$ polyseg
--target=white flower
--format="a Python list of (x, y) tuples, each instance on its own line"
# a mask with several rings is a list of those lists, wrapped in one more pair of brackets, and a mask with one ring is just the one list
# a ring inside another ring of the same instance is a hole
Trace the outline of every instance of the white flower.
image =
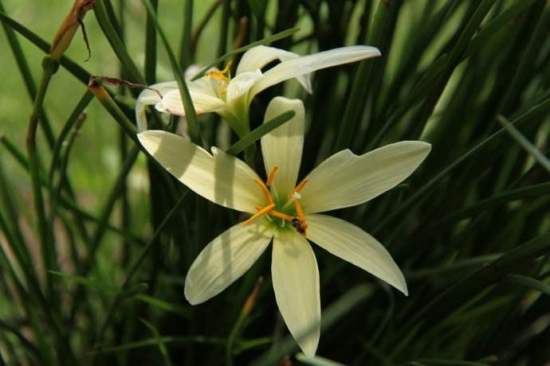
[[(231, 78), (228, 71), (229, 67), (221, 71), (213, 69), (204, 76), (194, 81), (187, 80), (187, 85), (197, 114), (212, 112), (217, 113), (228, 122), (233, 130), (241, 136), (248, 132), (248, 118), (249, 106), (254, 96), (269, 87), (289, 79), (297, 78), (307, 91), (311, 93), (310, 73), (322, 69), (375, 57), (380, 56), (380, 52), (377, 48), (366, 46), (355, 46), (339, 48), (306, 56), (300, 56), (294, 53), (271, 47), (263, 46), (257, 46), (245, 52), (237, 68), (235, 77)], [(136, 105), (136, 117), (139, 131), (147, 130), (147, 123), (145, 117), (145, 106), (155, 104), (159, 111), (181, 116), (186, 115), (176, 82), (167, 82), (150, 86), (152, 90), (144, 90), (138, 98)], [(264, 73), (260, 69), (276, 60), (282, 61)], [(159, 90), (161, 97), (154, 90)]]
[(370, 200), (394, 187), (405, 179), (420, 165), (431, 149), (428, 143), (417, 141), (407, 141), (391, 144), (360, 156), (355, 155), (349, 150), (342, 151), (325, 160), (297, 185), (298, 174), (301, 162), (304, 133), (304, 110), (302, 102), (279, 97), (271, 101), (266, 113), (265, 122), (288, 110), (296, 111), (293, 119), (263, 137), (261, 143), (266, 170), (270, 174), (265, 182), (244, 162), (215, 148), (210, 153), (187, 140), (176, 135), (161, 131), (147, 131), (138, 135), (142, 144), (151, 155), (174, 176), (196, 193), (219, 205), (251, 214), (249, 219), (227, 230), (206, 246), (192, 265), (186, 278), (185, 295), (191, 304), (199, 304), (218, 294), (246, 272), (272, 242), (272, 279), (277, 303), (288, 328), (306, 355), (313, 356), (317, 348), (320, 332), (320, 314), (319, 274), (315, 257), (308, 240), (337, 256), (376, 276), (407, 295), (407, 288), (403, 275), (387, 251), (378, 241), (358, 227), (341, 219), (319, 214), (320, 212), (354, 206)]

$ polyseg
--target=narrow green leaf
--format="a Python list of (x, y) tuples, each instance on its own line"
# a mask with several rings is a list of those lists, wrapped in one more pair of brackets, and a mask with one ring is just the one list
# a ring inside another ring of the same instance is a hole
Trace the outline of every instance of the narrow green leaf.
[(144, 319), (140, 319), (141, 322), (146, 325), (148, 329), (152, 332), (154, 337), (157, 341), (157, 345), (160, 352), (164, 360), (165, 365), (171, 366), (173, 364), (170, 360), (169, 354), (165, 344), (161, 340), (162, 338), (160, 334), (154, 325)]
[[(322, 320), (323, 318), (321, 329), (322, 333), (327, 330), (336, 322), (365, 300), (370, 293), (370, 289), (365, 285), (358, 285), (347, 292), (325, 310), (322, 315)], [(265, 353), (254, 361), (251, 365), (268, 365), (275, 364), (281, 357), (290, 353), (297, 347), (295, 340), (291, 336), (287, 336), (276, 347)]]
[(53, 271), (48, 271), (49, 273), (59, 277), (65, 280), (73, 281), (79, 284), (94, 290), (110, 295), (117, 295), (120, 291), (117, 287), (110, 285), (106, 284), (103, 280), (97, 280), (92, 278), (88, 278), (76, 275), (72, 275), (61, 272)]
[[(11, 18), (2, 12), (0, 12), (0, 21), (10, 27), (32, 43), (46, 54), (50, 53), (51, 44), (46, 41), (31, 31), (20, 23)], [(60, 64), (85, 85), (88, 83), (90, 73), (66, 56), (63, 56), (60, 61)]]
[(226, 153), (233, 155), (237, 155), (262, 137), (278, 127), (282, 125), (294, 117), (295, 113), (294, 111), (287, 111), (265, 123), (256, 128), (244, 136), (237, 142), (227, 149)]
[(538, 280), (526, 276), (515, 274), (508, 274), (505, 278), (505, 280), (511, 283), (520, 285), (536, 291), (538, 291), (550, 297), (550, 285), (544, 283)]
[(550, 173), (550, 160), (535, 146), (518, 130), (503, 116), (499, 115), (497, 119), (511, 137), (536, 161), (548, 172)]
[(181, 66), (177, 60), (166, 35), (159, 23), (154, 10), (149, 0), (142, 0), (142, 2), (146, 8), (149, 17), (154, 23), (168, 56), (174, 76), (177, 82), (184, 108), (187, 121), (188, 131), (191, 140), (196, 144), (204, 147), (205, 145), (201, 136), (201, 132), (194, 107)]
[(179, 344), (186, 344), (191, 343), (213, 345), (222, 345), (225, 343), (225, 339), (221, 338), (198, 336), (183, 336), (179, 337), (175, 336), (166, 336), (158, 338), (150, 338), (139, 341), (127, 343), (123, 345), (110, 347), (98, 347), (93, 351), (89, 353), (93, 354), (114, 353), (125, 352), (134, 349), (149, 347), (158, 346), (159, 342), (166, 344), (172, 343)]
[(95, 1), (94, 13), (99, 24), (104, 34), (118, 58), (133, 81), (138, 83), (145, 84), (145, 80), (139, 71), (131, 56), (129, 55), (125, 45), (120, 38), (114, 26), (110, 20), (103, 1)]
[(488, 41), (498, 32), (512, 23), (513, 19), (517, 17), (527, 10), (534, 3), (539, 0), (524, 0), (520, 1), (517, 1), (508, 8), (489, 23), (473, 38), (462, 56), (462, 60), (469, 58), (474, 53), (485, 46)]

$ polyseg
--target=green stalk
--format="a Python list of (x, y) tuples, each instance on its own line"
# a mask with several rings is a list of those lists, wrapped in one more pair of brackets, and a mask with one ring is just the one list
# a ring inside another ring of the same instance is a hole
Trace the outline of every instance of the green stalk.
[[(155, 23), (153, 18), (148, 14), (146, 21), (145, 38), (145, 63), (144, 67), (145, 69), (144, 73), (147, 84), (151, 85), (156, 82), (157, 52), (157, 36)], [(151, 0), (151, 5), (154, 13), (157, 14), (158, 4), (158, 0)]]
[(43, 76), (33, 108), (27, 132), (27, 139), (26, 141), (29, 158), (29, 168), (31, 176), (35, 208), (37, 212), (38, 226), (38, 231), (40, 239), (45, 277), (48, 290), (48, 294), (51, 299), (55, 299), (55, 288), (48, 275), (48, 270), (57, 270), (57, 255), (55, 246), (48, 228), (44, 200), (41, 188), (40, 179), (40, 164), (37, 150), (36, 139), (36, 132), (39, 121), (40, 113), (47, 89), (52, 76), (57, 71), (58, 65), (55, 61), (46, 55), (43, 62)]
[(204, 146), (202, 139), (196, 114), (184, 76), (183, 72), (171, 48), (168, 40), (157, 19), (153, 8), (148, 0), (142, 0), (142, 2), (146, 8), (149, 16), (155, 24), (158, 33), (162, 41), (169, 58), (173, 73), (177, 82), (184, 108), (186, 117), (187, 119), (188, 131), (191, 141), (200, 146)]
[(94, 9), (94, 13), (99, 24), (104, 34), (111, 46), (113, 50), (133, 81), (142, 84), (146, 83), (145, 79), (143, 78), (134, 62), (128, 52), (124, 44), (118, 35), (107, 14), (103, 0), (97, 0)]
[(180, 51), (180, 63), (183, 70), (187, 69), (192, 63), (194, 54), (192, 47), (192, 32), (193, 16), (194, 0), (187, 0), (185, 3), (184, 17), (182, 38), (181, 42)]
[[(0, 21), (20, 34), (45, 53), (49, 54), (52, 45), (31, 31), (20, 23), (12, 19), (2, 12), (0, 12)], [(90, 73), (66, 56), (62, 56), (59, 62), (63, 67), (84, 84), (88, 83)]]
[(115, 298), (107, 311), (96, 340), (96, 344), (100, 344), (103, 339), (108, 326), (110, 325), (111, 321), (117, 307), (124, 298), (124, 295), (129, 288), (132, 280), (145, 259), (153, 248), (159, 235), (160, 235), (166, 226), (182, 206), (182, 205), (186, 200), (189, 191), (186, 191), (180, 198), (171, 210), (167, 214), (146, 244), (138, 258), (130, 268), (122, 285), (121, 290)]
[[(368, 60), (360, 63), (359, 67), (356, 74), (351, 92), (349, 96), (334, 145), (333, 151), (339, 151), (347, 147), (354, 128), (357, 124), (364, 110), (363, 106), (368, 97), (369, 89), (365, 86), (371, 79), (372, 72), (377, 61), (375, 60)], [(367, 45), (378, 46), (387, 31), (387, 26), (390, 21), (394, 9), (397, 5), (390, 2), (383, 1), (379, 3), (372, 27), (368, 33)]]
[(527, 153), (548, 172), (550, 173), (550, 160), (535, 146), (518, 130), (505, 118), (499, 115), (497, 118), (498, 122), (503, 126), (506, 131)]
[[(95, 231), (92, 237), (90, 248), (88, 249), (87, 258), (78, 270), (78, 275), (85, 277), (94, 266), (97, 259), (97, 251), (98, 251), (107, 227), (109, 219), (113, 211), (116, 202), (119, 197), (126, 178), (136, 159), (139, 153), (139, 148), (135, 147), (128, 155), (115, 183), (101, 211), (100, 218)], [(75, 298), (71, 312), (71, 319), (74, 319), (77, 310), (81, 303), (84, 288), (80, 286), (75, 294)]]
[[(37, 89), (33, 79), (32, 78), (32, 74), (28, 65), (27, 61), (20, 44), (13, 29), (3, 22), (2, 24), (10, 47), (15, 57), (20, 73), (23, 78), (24, 83), (31, 100), (35, 100), (37, 96)], [(41, 124), (40, 124), (45, 136), (49, 147), (53, 147), (55, 138), (54, 139), (54, 134), (48, 117), (43, 109), (41, 109), (40, 113)], [(0, 0), (0, 13), (5, 13), (5, 10), (2, 1)]]

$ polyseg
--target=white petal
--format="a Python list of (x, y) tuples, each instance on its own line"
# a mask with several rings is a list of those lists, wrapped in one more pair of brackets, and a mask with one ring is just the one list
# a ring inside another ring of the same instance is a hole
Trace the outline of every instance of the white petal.
[(313, 357), (317, 349), (320, 333), (320, 319), (321, 315), (320, 302), (319, 275), (317, 264), (312, 248), (305, 238), (294, 232), (278, 232), (273, 240), (272, 269), (272, 277), (276, 300), (280, 311), (290, 332), (296, 340), (300, 347), (307, 356)]
[[(236, 73), (238, 75), (244, 72), (255, 71), (261, 69), (268, 64), (276, 60), (283, 62), (289, 60), (300, 57), (300, 55), (277, 48), (260, 45), (245, 52), (239, 63)], [(312, 92), (311, 82), (309, 74), (298, 76), (298, 80), (310, 94)]]
[(185, 285), (185, 296), (192, 306), (206, 301), (219, 293), (240, 277), (253, 265), (269, 244), (273, 235), (264, 225), (252, 223), (244, 227), (239, 223), (223, 233), (206, 246), (193, 263), (187, 275)]
[[(227, 103), (231, 105), (235, 103), (240, 98), (247, 95), (251, 87), (259, 80), (263, 77), (262, 73), (258, 70), (255, 72), (248, 72), (242, 73), (238, 75), (230, 81), (227, 87), (227, 93), (226, 97)], [(242, 102), (247, 103), (248, 108), (248, 99), (246, 99)]]
[(386, 249), (373, 237), (358, 227), (346, 221), (336, 218), (324, 215), (306, 215), (306, 221), (308, 225), (307, 234), (307, 238), (334, 255), (351, 263), (381, 279), (407, 295), (408, 295), (407, 286), (403, 274)]
[(288, 60), (283, 62), (264, 73), (264, 78), (254, 85), (252, 89), (250, 98), (265, 89), (286, 80), (313, 72), (318, 70), (343, 64), (355, 62), (369, 58), (380, 56), (379, 50), (375, 47), (363, 46), (353, 46), (340, 48)]
[[(224, 101), (212, 94), (207, 92), (202, 88), (190, 88), (189, 90), (191, 98), (197, 114), (220, 111), (226, 107), (226, 103)], [(157, 110), (179, 116), (185, 116), (185, 112), (180, 93), (178, 89), (166, 94), (156, 106)]]
[(145, 107), (149, 105), (154, 105), (161, 101), (161, 97), (167, 93), (173, 90), (178, 90), (177, 84), (174, 80), (170, 82), (161, 83), (150, 86), (150, 89), (146, 89), (141, 92), (138, 97), (136, 103), (135, 107), (136, 119), (138, 130), (140, 132), (147, 130), (148, 126), (146, 116), (146, 112)]
[(271, 172), (274, 166), (278, 166), (279, 169), (275, 176), (273, 187), (279, 193), (280, 197), (284, 197), (291, 193), (295, 187), (301, 163), (304, 135), (304, 125), (305, 113), (303, 103), (299, 100), (292, 100), (281, 97), (277, 97), (272, 100), (268, 106), (264, 120), (264, 123), (287, 111), (291, 110), (296, 113), (292, 119), (268, 134), (263, 136), (261, 140), (262, 152), (267, 173)]
[(315, 213), (358, 205), (374, 198), (399, 184), (415, 171), (426, 157), (431, 149), (431, 144), (419, 141), (404, 141), (385, 146), (360, 156), (354, 154), (348, 150), (342, 151), (328, 158), (310, 173), (308, 177), (309, 181), (301, 192), (302, 196), (301, 203), (306, 213)]
[(256, 213), (255, 205), (264, 205), (261, 189), (254, 183), (254, 179), (259, 177), (250, 167), (238, 159), (216, 149), (213, 156), (200, 147), (180, 136), (163, 131), (155, 131), (151, 130), (138, 134), (138, 138), (147, 151), (169, 172), (193, 191), (207, 199), (222, 206), (249, 213)]

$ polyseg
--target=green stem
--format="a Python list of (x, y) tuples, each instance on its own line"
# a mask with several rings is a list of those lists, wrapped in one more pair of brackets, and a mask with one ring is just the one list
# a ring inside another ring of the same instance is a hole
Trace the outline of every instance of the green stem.
[(47, 270), (57, 270), (56, 248), (50, 236), (47, 223), (45, 206), (40, 181), (40, 163), (37, 150), (36, 135), (41, 110), (49, 83), (53, 75), (57, 70), (58, 64), (47, 55), (43, 62), (43, 72), (42, 79), (34, 105), (29, 124), (26, 141), (29, 158), (29, 166), (33, 191), (34, 201), (38, 222), (38, 230), (40, 239), (44, 269), (44, 273), (48, 289), (49, 297), (55, 299), (55, 290), (53, 284), (49, 279)]

